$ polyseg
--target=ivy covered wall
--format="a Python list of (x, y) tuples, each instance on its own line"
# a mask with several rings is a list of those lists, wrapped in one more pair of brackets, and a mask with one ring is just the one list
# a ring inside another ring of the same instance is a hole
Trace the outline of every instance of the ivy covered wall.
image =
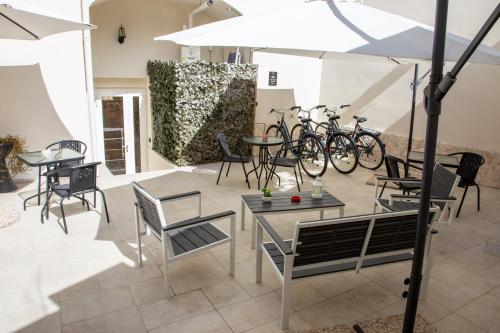
[[(254, 126), (257, 66), (248, 64), (239, 65), (218, 63), (190, 62), (182, 63), (176, 62), (148, 61), (147, 68), (150, 81), (150, 90), (152, 107), (153, 135), (153, 149), (176, 165), (193, 165), (218, 161), (222, 158), (216, 139), (216, 134), (220, 131), (234, 135), (240, 138), (252, 135)], [(247, 147), (238, 140), (234, 142), (235, 152), (244, 151)]]

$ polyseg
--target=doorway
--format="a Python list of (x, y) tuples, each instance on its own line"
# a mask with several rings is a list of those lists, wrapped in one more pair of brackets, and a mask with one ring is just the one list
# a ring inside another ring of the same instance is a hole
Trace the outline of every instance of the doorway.
[(140, 90), (105, 90), (97, 89), (95, 93), (96, 105), (96, 114), (98, 133), (99, 153), (99, 160), (104, 161), (105, 165), (113, 175), (132, 174), (142, 172), (144, 167), (143, 157), (146, 152), (146, 126), (144, 107), (144, 91)]

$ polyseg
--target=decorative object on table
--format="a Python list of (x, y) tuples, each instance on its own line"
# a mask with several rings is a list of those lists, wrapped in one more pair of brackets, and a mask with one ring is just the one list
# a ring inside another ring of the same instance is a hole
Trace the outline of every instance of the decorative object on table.
[(13, 209), (7, 208), (0, 208), (0, 228), (2, 228), (6, 227), (15, 223), (20, 220), (20, 216), (19, 212)]
[(301, 201), (301, 197), (299, 195), (295, 195), (291, 197), (291, 201), (294, 202), (299, 202)]
[(265, 132), (262, 136), (262, 140), (263, 142), (267, 142), (268, 140), (268, 136)]
[(25, 139), (19, 136), (9, 135), (4, 136), (0, 136), (0, 193), (5, 193), (10, 192), (16, 189), (16, 187), (13, 182), (12, 177), (27, 170), (28, 168), (24, 163), (16, 158), (17, 154), (24, 152), (26, 143)]
[(271, 202), (272, 198), (272, 193), (270, 189), (265, 188), (261, 191), (263, 192), (262, 197), (263, 201), (266, 202)]
[[(234, 133), (240, 139), (254, 134), (257, 65), (241, 64), (206, 63), (195, 61), (181, 63), (175, 62), (149, 61), (147, 67), (150, 85), (154, 136), (153, 141), (153, 149), (173, 163), (182, 166), (216, 162), (221, 160), (221, 155), (216, 138), (218, 132)], [(241, 155), (245, 154), (248, 148), (246, 143), (239, 141), (232, 149), (234, 153)]]
[(322, 198), (323, 195), (322, 192), (323, 185), (321, 181), (320, 177), (316, 177), (312, 182), (312, 192), (311, 196), (314, 198)]

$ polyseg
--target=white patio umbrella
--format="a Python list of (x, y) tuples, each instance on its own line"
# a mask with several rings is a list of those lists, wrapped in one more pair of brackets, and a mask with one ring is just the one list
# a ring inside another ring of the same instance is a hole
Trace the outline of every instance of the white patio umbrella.
[[(308, 56), (326, 59), (345, 57), (345, 53), (352, 54), (420, 60), (431, 60), (432, 54), (433, 28), (408, 19), (357, 3), (349, 2), (335, 2), (331, 0), (319, 0), (290, 5), (281, 9), (255, 15), (242, 16), (212, 23), (155, 38), (155, 40), (171, 41), (183, 45), (233, 47), (248, 47), (260, 51), (303, 56)], [(456, 61), (470, 41), (464, 38), (447, 33), (445, 61)], [(471, 58), (469, 62), (500, 65), (500, 51), (481, 45)]]
[(54, 34), (68, 31), (92, 29), (93, 25), (75, 21), (30, 5), (21, 2), (16, 0), (0, 0), (0, 39), (35, 40)]

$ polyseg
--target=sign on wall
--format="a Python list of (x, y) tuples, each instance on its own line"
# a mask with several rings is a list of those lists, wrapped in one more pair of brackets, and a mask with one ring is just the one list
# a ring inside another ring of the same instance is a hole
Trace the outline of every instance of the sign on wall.
[(199, 46), (189, 46), (185, 47), (181, 47), (181, 60), (182, 62), (193, 61), (199, 61), (201, 58), (201, 51)]
[(274, 71), (270, 71), (269, 74), (268, 85), (271, 86), (277, 86), (277, 79), (278, 73)]

